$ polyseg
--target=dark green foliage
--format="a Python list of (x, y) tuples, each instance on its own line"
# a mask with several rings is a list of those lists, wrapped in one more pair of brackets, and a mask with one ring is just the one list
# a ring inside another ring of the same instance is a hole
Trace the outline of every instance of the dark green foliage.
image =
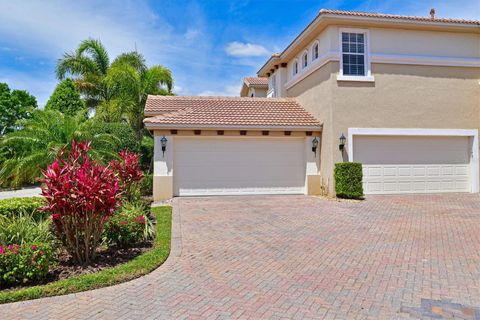
[(17, 129), (16, 124), (18, 120), (26, 119), (30, 118), (32, 113), (37, 107), (37, 102), (35, 98), (26, 91), (22, 90), (13, 90), (12, 92), (6, 83), (0, 83), (0, 136)]
[(153, 195), (153, 174), (145, 174), (139, 185), (140, 191), (141, 196), (149, 196)]
[(0, 288), (17, 285), (21, 285), (40, 281), (46, 277), (48, 273), (49, 267), (52, 262), (52, 248), (46, 244), (26, 244), (24, 245), (18, 245), (0, 246)]
[(107, 135), (111, 136), (115, 138), (107, 142), (103, 141), (92, 141), (92, 149), (104, 149), (108, 148), (110, 150), (111, 156), (104, 156), (102, 160), (103, 163), (107, 163), (111, 160), (118, 158), (118, 153), (123, 150), (128, 149), (129, 151), (138, 153), (140, 148), (134, 132), (128, 124), (123, 122), (115, 122), (107, 123), (97, 119), (92, 119), (87, 122), (84, 129), (88, 140), (96, 136)]
[(363, 188), (362, 181), (363, 177), (362, 170), (362, 163), (346, 162), (344, 163), (336, 163), (334, 172), (335, 184), (335, 190), (337, 197), (343, 198), (354, 199), (359, 199), (363, 198)]
[(47, 204), (43, 197), (23, 197), (21, 198), (12, 198), (8, 199), (0, 200), (0, 216), (13, 217), (24, 215), (32, 215), (36, 217), (42, 217), (47, 214), (39, 211), (39, 209)]
[(80, 111), (85, 109), (85, 102), (81, 99), (79, 90), (77, 89), (73, 80), (68, 78), (59, 83), (50, 97), (45, 107), (46, 110), (56, 110), (68, 115), (73, 116)]
[(148, 136), (144, 136), (141, 141), (140, 148), (140, 157), (141, 155), (140, 163), (142, 170), (146, 172), (151, 172), (153, 168), (152, 167), (152, 163), (154, 151), (154, 140), (149, 134)]

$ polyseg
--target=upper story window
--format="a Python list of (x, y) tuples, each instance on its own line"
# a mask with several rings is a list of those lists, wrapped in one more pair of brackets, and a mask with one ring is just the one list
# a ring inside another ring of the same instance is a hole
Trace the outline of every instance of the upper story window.
[(343, 75), (358, 76), (366, 76), (366, 59), (365, 54), (366, 50), (365, 39), (365, 33), (343, 32), (342, 33), (341, 37), (342, 41), (342, 59)]
[(306, 68), (308, 65), (308, 54), (309, 53), (305, 52), (302, 57), (302, 68)]
[(313, 47), (312, 54), (312, 61), (318, 59), (319, 55), (319, 44), (317, 43), (315, 43)]
[(371, 70), (369, 52), (369, 31), (365, 29), (346, 29), (340, 29), (340, 36), (341, 52), (340, 61), (340, 71), (337, 77), (337, 81), (361, 81), (374, 82), (374, 76), (371, 75)]
[(298, 69), (298, 63), (297, 59), (294, 63), (292, 71), (293, 76), (297, 75), (299, 70)]

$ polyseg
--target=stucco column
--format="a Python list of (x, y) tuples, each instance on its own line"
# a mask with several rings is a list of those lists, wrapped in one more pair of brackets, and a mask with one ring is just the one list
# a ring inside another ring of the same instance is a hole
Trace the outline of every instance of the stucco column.
[(154, 134), (154, 165), (153, 188), (153, 197), (154, 201), (157, 201), (169, 199), (173, 197), (173, 162), (174, 140), (174, 136), (165, 136), (167, 143), (165, 153), (162, 152), (161, 139), (164, 136), (155, 131)]
[(320, 142), (320, 137), (311, 136), (305, 138), (305, 148), (306, 170), (306, 175), (305, 194), (310, 195), (321, 195), (321, 177), (319, 173), (320, 155), (320, 143), (318, 145), (317, 149), (315, 153), (312, 150), (312, 141), (316, 138)]

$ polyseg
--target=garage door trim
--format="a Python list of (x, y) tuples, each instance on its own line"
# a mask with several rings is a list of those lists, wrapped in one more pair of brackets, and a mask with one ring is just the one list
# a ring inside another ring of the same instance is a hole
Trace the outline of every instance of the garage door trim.
[(471, 181), (472, 185), (471, 189), (473, 193), (479, 192), (480, 179), (479, 174), (479, 154), (478, 129), (428, 129), (406, 128), (348, 128), (348, 157), (349, 161), (355, 160), (353, 150), (353, 137), (360, 135), (398, 136), (457, 136), (470, 137), (473, 139), (472, 144), (472, 154), (470, 158)]

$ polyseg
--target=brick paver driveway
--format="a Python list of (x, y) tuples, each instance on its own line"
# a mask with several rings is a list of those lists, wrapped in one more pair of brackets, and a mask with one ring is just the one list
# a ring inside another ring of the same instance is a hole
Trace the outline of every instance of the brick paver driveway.
[(362, 202), (340, 202), (311, 197), (297, 196), (182, 198), (176, 200), (174, 225), (181, 237), (176, 238), (172, 254), (166, 264), (148, 276), (113, 287), (78, 294), (0, 306), (0, 318), (131, 319), (179, 319), (183, 318), (214, 319), (264, 319), (343, 318), (400, 319), (440, 315), (469, 319), (479, 316), (480, 294), (480, 196), (471, 194), (428, 196), (373, 196)]

